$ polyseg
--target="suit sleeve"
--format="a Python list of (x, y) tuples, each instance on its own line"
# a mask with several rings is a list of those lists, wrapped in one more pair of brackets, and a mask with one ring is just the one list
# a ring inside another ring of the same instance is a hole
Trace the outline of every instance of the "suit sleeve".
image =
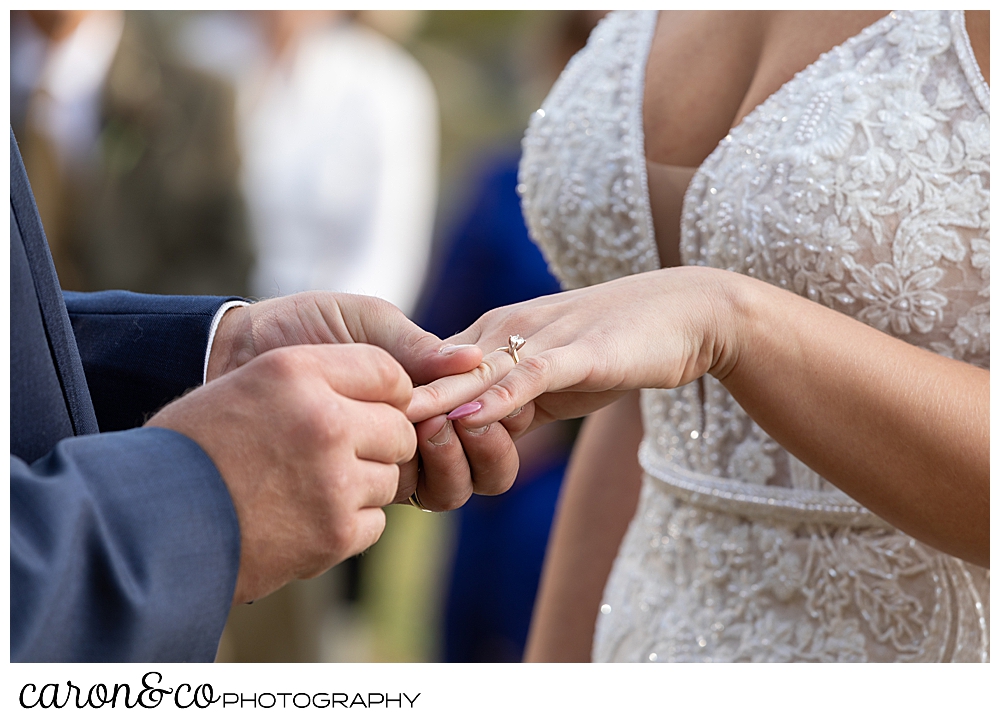
[(146, 428), (131, 431), (67, 438), (31, 466), (11, 454), (11, 621), (11, 660), (16, 661), (213, 661), (232, 600), (240, 556), (239, 526), (228, 491), (210, 458), (188, 437), (166, 429)]
[(237, 297), (165, 296), (118, 291), (91, 293), (63, 292), (101, 432), (129, 429), (142, 425), (150, 415), (188, 390), (201, 384), (208, 337), (216, 311), (227, 301)]

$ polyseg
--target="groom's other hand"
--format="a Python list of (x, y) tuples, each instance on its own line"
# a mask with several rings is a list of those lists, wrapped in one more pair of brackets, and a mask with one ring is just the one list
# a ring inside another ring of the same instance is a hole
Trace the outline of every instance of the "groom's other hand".
[(519, 465), (518, 453), (513, 441), (523, 433), (533, 417), (530, 404), (518, 413), (499, 422), (479, 428), (467, 428), (459, 421), (452, 421), (442, 414), (420, 422), (416, 425), (419, 453), (419, 457), (402, 466), (397, 501), (406, 501), (416, 489), (421, 507), (433, 511), (445, 511), (455, 509), (465, 504), (472, 494), (497, 495), (507, 491), (515, 480)]
[(225, 313), (216, 332), (207, 369), (207, 382), (243, 365), (267, 351), (293, 345), (338, 344), (364, 343), (384, 348), (399, 362), (414, 384), (425, 384), (444, 376), (464, 373), (476, 368), (482, 360), (483, 353), (476, 345), (447, 345), (436, 336), (420, 328), (391, 303), (374, 297), (330, 292), (304, 292), (233, 309)]
[(240, 525), (241, 557), (233, 604), (259, 599), (294, 579), (313, 577), (373, 544), (382, 533), (386, 519), (381, 507), (392, 502), (398, 493), (399, 464), (414, 457), (416, 446), (415, 430), (404, 414), (412, 394), (412, 382), (402, 368), (387, 352), (368, 344), (317, 344), (276, 348), (255, 355), (236, 369), (164, 407), (147, 424), (176, 430), (196, 441), (215, 463), (229, 489)]

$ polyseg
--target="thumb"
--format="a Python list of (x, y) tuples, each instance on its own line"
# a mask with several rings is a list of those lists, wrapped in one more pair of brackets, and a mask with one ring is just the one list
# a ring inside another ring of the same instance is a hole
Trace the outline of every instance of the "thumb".
[(395, 331), (400, 332), (395, 337), (390, 334), (378, 343), (396, 358), (416, 385), (426, 384), (442, 377), (465, 373), (474, 369), (479, 365), (483, 357), (483, 352), (478, 346), (471, 344), (462, 344), (458, 345), (444, 342), (435, 335), (422, 329), (401, 314), (402, 321)]
[(359, 328), (350, 330), (355, 341), (361, 341), (381, 347), (392, 355), (400, 364), (415, 384), (425, 384), (445, 376), (464, 373), (476, 368), (483, 358), (483, 351), (474, 344), (446, 343), (432, 333), (425, 331), (405, 316), (401, 310), (387, 302), (369, 297), (360, 302), (353, 319), (345, 312), (345, 320), (349, 327), (356, 323)]

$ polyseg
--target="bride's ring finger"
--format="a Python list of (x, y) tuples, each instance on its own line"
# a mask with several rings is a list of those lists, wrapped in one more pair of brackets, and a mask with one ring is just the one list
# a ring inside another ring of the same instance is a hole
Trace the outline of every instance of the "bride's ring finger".
[[(510, 344), (498, 347), (494, 351), (485, 353), (478, 367), (469, 372), (441, 378), (424, 385), (415, 387), (407, 414), (411, 421), (418, 422), (445, 412), (453, 420), (472, 413), (470, 404), (462, 401), (475, 399), (495, 385), (514, 369), (523, 366), (526, 359), (531, 358), (522, 354), (525, 344), (515, 344), (519, 363), (514, 362), (514, 355), (509, 349)], [(527, 345), (532, 349), (539, 344), (528, 341)], [(486, 343), (480, 342), (485, 348), (489, 348)]]
[(503, 351), (510, 355), (516, 365), (520, 361), (519, 356), (519, 350), (525, 346), (526, 340), (518, 334), (513, 334), (508, 337), (508, 342), (506, 346), (499, 347), (494, 351)]

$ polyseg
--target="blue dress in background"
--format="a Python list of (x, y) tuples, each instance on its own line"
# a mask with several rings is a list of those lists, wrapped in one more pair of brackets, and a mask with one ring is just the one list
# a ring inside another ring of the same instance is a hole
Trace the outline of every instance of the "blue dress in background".
[[(448, 662), (515, 662), (522, 658), (553, 514), (571, 446), (571, 435), (530, 469), (523, 468), (509, 493), (495, 497), (474, 496), (463, 508), (451, 514), (457, 519), (457, 540), (453, 567), (448, 582), (444, 618), (444, 659)], [(415, 319), (419, 325), (444, 338), (464, 329), (490, 309), (561, 291), (558, 282), (549, 272), (543, 256), (528, 236), (516, 191), (519, 154), (507, 152), (489, 158), (470, 187), (466, 210), (441, 245)]]

